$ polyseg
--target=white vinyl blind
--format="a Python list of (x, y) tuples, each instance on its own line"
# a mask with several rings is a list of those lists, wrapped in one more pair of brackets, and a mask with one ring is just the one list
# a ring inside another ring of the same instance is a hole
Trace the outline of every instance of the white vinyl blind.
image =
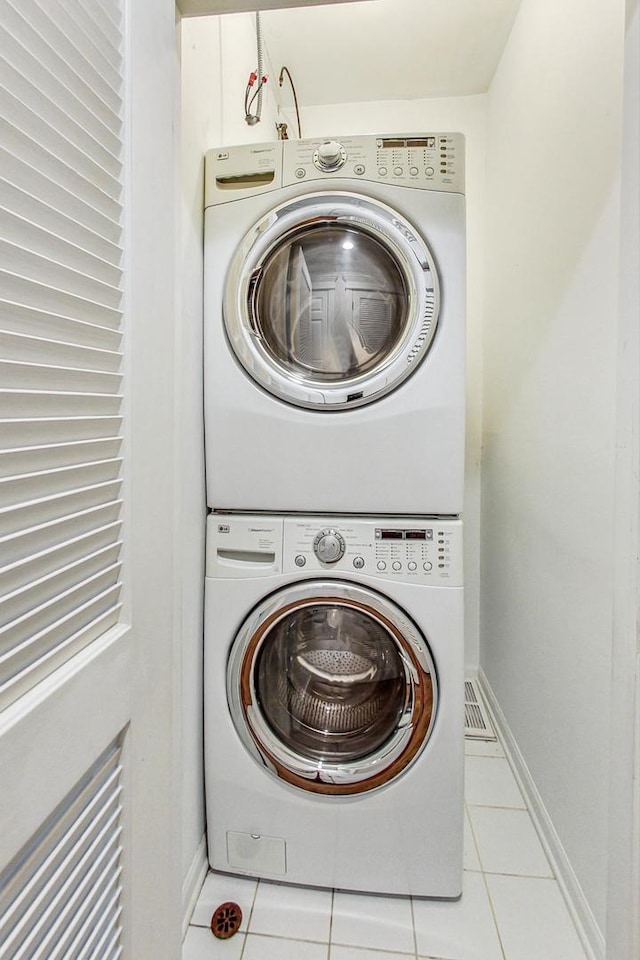
[(123, 66), (120, 0), (0, 0), (0, 326), (0, 709), (118, 622), (121, 605), (122, 414), (121, 405)]
[(123, 831), (121, 747), (116, 743), (104, 754), (46, 822), (38, 833), (0, 874), (0, 956), (5, 960), (115, 960), (122, 955), (122, 835)]

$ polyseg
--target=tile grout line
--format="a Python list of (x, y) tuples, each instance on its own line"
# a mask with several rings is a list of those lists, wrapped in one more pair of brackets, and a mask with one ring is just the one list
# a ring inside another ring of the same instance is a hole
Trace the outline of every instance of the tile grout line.
[(499, 944), (504, 958), (507, 960), (505, 947), (504, 946), (499, 924), (498, 923), (493, 901), (489, 887), (486, 874), (483, 873), (483, 881), (487, 895), (492, 917), (493, 917)]
[(247, 939), (254, 910), (255, 903), (257, 896), (258, 889), (260, 884), (260, 879), (256, 883), (247, 922), (247, 928), (245, 933), (239, 960), (243, 960), (247, 944)]
[[(482, 869), (482, 880), (487, 896), (501, 952), (504, 960), (507, 960), (506, 954), (493, 902), (484, 869)], [(482, 868), (483, 867), (479, 847), (472, 820), (470, 815), (468, 815), (469, 823), (473, 839), (478, 855), (478, 859)]]
[(413, 896), (409, 896), (410, 904), (413, 935), (414, 955), (417, 960), (418, 956), (417, 940), (417, 936), (415, 920), (414, 905), (414, 900)]
[(329, 938), (327, 956), (327, 960), (331, 960), (332, 944), (333, 918), (334, 908), (335, 892), (335, 888), (332, 888), (331, 893), (330, 923), (329, 924)]
[[(481, 871), (468, 871), (476, 873), (479, 872), (484, 872), (478, 844), (472, 824), (469, 809), (469, 804), (464, 800), (464, 813), (465, 823), (468, 823), (471, 834), (471, 837), (479, 866)], [(464, 842), (464, 833), (463, 835), (463, 844)], [(464, 873), (464, 866), (463, 871)]]

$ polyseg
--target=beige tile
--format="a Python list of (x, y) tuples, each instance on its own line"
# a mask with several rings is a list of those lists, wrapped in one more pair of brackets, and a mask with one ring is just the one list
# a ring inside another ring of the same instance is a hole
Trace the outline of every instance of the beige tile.
[(553, 876), (549, 863), (530, 816), (527, 810), (505, 809), (469, 805), (468, 810), (482, 867), (485, 872), (549, 878)]
[(487, 882), (507, 960), (587, 960), (583, 949), (556, 881), (550, 879), (487, 875)]

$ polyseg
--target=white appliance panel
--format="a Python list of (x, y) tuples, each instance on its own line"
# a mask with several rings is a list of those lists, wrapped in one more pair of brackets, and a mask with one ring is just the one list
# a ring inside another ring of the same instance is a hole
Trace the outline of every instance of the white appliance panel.
[[(377, 529), (428, 530), (432, 521), (422, 518), (366, 518), (351, 528), (345, 517), (282, 517), (282, 553), (285, 569), (280, 573), (231, 578), (222, 573), (215, 558), (218, 545), (228, 534), (218, 532), (219, 525), (230, 525), (232, 550), (235, 523), (240, 531), (239, 541), (246, 547), (247, 528), (261, 524), (265, 518), (217, 514), (209, 518), (207, 578), (205, 592), (205, 708), (208, 833), (210, 863), (214, 869), (294, 883), (393, 894), (455, 898), (461, 893), (463, 818), (463, 587), (442, 579), (428, 583), (411, 581), (406, 572), (394, 579), (351, 569), (348, 564), (320, 571), (321, 578), (357, 584), (387, 597), (410, 617), (428, 643), (437, 674), (438, 708), (431, 735), (417, 759), (398, 777), (379, 789), (346, 797), (319, 796), (303, 792), (273, 776), (243, 745), (229, 713), (225, 684), (230, 648), (246, 615), (270, 593), (303, 582), (314, 583), (319, 571), (298, 569), (294, 559), (303, 548), (309, 556), (308, 534), (338, 528), (351, 546), (344, 551), (346, 560), (352, 556), (351, 547), (375, 549)], [(460, 522), (448, 520), (449, 553), (455, 570), (462, 550)], [(276, 852), (265, 858), (264, 846)], [(255, 856), (250, 852), (254, 837)]]
[[(208, 162), (207, 188), (210, 205), (205, 212), (205, 407), (208, 504), (215, 509), (373, 513), (432, 513), (458, 515), (463, 503), (464, 426), (465, 200), (461, 193), (421, 186), (344, 177), (344, 169), (331, 177), (314, 169), (312, 182), (282, 186), (280, 173), (268, 185), (219, 187), (215, 174), (221, 163), (234, 165), (235, 148), (229, 148), (229, 160)], [(346, 191), (384, 202), (417, 228), (434, 256), (440, 284), (440, 306), (435, 335), (425, 358), (395, 390), (364, 406), (335, 410), (305, 409), (274, 397), (240, 365), (224, 333), (223, 310), (227, 269), (246, 231), (276, 206), (311, 192)], [(278, 170), (284, 146), (285, 172), (299, 162), (299, 151), (317, 149), (317, 141), (295, 145), (296, 154), (288, 153), (288, 143), (267, 145), (258, 160)], [(246, 172), (256, 160), (243, 146), (238, 166)], [(376, 154), (377, 138), (351, 138)], [(462, 190), (462, 173), (452, 168), (452, 186)], [(463, 167), (462, 141), (456, 141), (457, 163)]]

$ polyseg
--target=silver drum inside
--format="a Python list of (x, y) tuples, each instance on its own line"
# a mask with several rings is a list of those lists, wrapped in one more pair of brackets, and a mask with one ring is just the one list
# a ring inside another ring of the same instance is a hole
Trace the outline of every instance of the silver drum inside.
[(317, 761), (343, 762), (359, 759), (379, 749), (396, 731), (407, 702), (408, 688), (404, 664), (393, 636), (382, 623), (364, 611), (333, 601), (300, 608), (286, 615), (266, 634), (255, 662), (253, 680), (259, 709), (275, 736), (298, 755)]

